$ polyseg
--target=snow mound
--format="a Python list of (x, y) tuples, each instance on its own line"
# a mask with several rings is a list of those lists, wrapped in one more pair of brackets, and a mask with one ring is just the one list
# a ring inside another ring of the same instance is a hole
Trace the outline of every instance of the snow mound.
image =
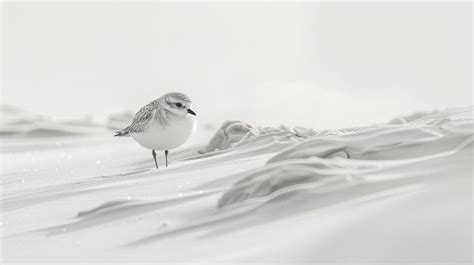
[(204, 147), (205, 148), (198, 152), (202, 153), (202, 154), (218, 150), (224, 150), (229, 148), (232, 146), (237, 144), (242, 141), (245, 141), (245, 139), (254, 138), (259, 134), (257, 129), (250, 125), (246, 123), (239, 121), (225, 121), (211, 139), (208, 145)]
[(94, 122), (91, 116), (86, 116), (80, 119), (62, 120), (55, 120), (23, 110), (17, 107), (9, 105), (0, 105), (0, 137), (29, 138), (63, 137), (68, 136), (88, 135), (95, 133), (104, 132), (104, 126)]
[[(471, 108), (465, 109), (448, 110), (443, 112), (431, 113), (413, 120), (401, 126), (397, 125), (383, 125), (375, 126), (369, 129), (363, 129), (350, 134), (325, 137), (315, 137), (284, 150), (268, 160), (266, 165), (250, 173), (245, 177), (233, 185), (231, 189), (224, 193), (218, 202), (219, 208), (238, 203), (253, 203), (261, 201), (267, 201), (277, 196), (291, 192), (306, 190), (313, 190), (327, 192), (335, 188), (369, 182), (366, 177), (372, 174), (381, 174), (375, 181), (386, 181), (396, 179), (396, 174), (389, 176), (380, 173), (390, 167), (396, 167), (456, 154), (472, 143), (474, 122)], [(418, 170), (411, 173), (413, 179), (423, 175), (424, 170)], [(328, 184), (336, 184), (328, 189)]]
[(258, 142), (264, 142), (281, 146), (282, 143), (288, 143), (288, 145), (293, 145), (303, 140), (316, 136), (320, 136), (339, 135), (344, 134), (356, 129), (354, 128), (342, 130), (333, 129), (317, 131), (310, 128), (298, 127), (291, 128), (282, 124), (278, 127), (255, 127), (247, 123), (240, 121), (227, 121), (221, 125), (207, 145), (199, 151), (200, 154), (204, 154), (216, 151), (228, 150), (237, 147), (254, 146), (259, 146)]

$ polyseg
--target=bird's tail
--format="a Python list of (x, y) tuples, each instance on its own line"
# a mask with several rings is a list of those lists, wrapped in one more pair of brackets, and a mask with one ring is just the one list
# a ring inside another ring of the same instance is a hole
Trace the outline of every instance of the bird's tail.
[(128, 131), (125, 130), (127, 129), (125, 129), (115, 132), (114, 137), (130, 136)]

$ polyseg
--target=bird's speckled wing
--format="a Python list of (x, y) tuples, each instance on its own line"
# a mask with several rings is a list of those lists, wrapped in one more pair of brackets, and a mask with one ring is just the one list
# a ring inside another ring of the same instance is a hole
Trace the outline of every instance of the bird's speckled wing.
[(131, 125), (127, 127), (120, 131), (116, 132), (115, 136), (127, 136), (131, 133), (138, 133), (143, 132), (146, 126), (153, 118), (154, 110), (157, 109), (157, 105), (155, 102), (151, 102), (151, 103), (141, 108), (135, 115)]

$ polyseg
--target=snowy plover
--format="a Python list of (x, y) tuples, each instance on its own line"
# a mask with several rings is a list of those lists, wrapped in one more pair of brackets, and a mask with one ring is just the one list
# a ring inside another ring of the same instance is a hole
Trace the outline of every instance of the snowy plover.
[(172, 93), (168, 93), (153, 101), (140, 109), (135, 115), (131, 125), (117, 132), (114, 136), (130, 136), (141, 145), (146, 148), (152, 149), (152, 153), (155, 163), (156, 169), (158, 167), (155, 150), (164, 150), (166, 163), (168, 167), (168, 150), (176, 148), (183, 144), (194, 134), (196, 126), (196, 113), (191, 108), (192, 103), (189, 97), (182, 93)]

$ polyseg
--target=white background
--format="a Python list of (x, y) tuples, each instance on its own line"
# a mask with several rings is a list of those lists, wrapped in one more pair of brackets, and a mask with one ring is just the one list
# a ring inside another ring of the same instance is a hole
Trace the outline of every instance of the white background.
[(472, 17), (471, 3), (328, 3), (172, 3), (12, 3), (2, 3), (2, 103), (13, 104), (31, 111), (59, 118), (78, 118), (90, 113), (99, 121), (111, 113), (124, 110), (135, 110), (167, 91), (184, 91), (193, 98), (201, 124), (211, 123), (215, 125), (227, 119), (245, 120), (254, 124), (271, 125), (281, 124), (310, 126), (315, 128), (366, 125), (375, 122), (385, 122), (394, 116), (420, 110), (471, 105)]

